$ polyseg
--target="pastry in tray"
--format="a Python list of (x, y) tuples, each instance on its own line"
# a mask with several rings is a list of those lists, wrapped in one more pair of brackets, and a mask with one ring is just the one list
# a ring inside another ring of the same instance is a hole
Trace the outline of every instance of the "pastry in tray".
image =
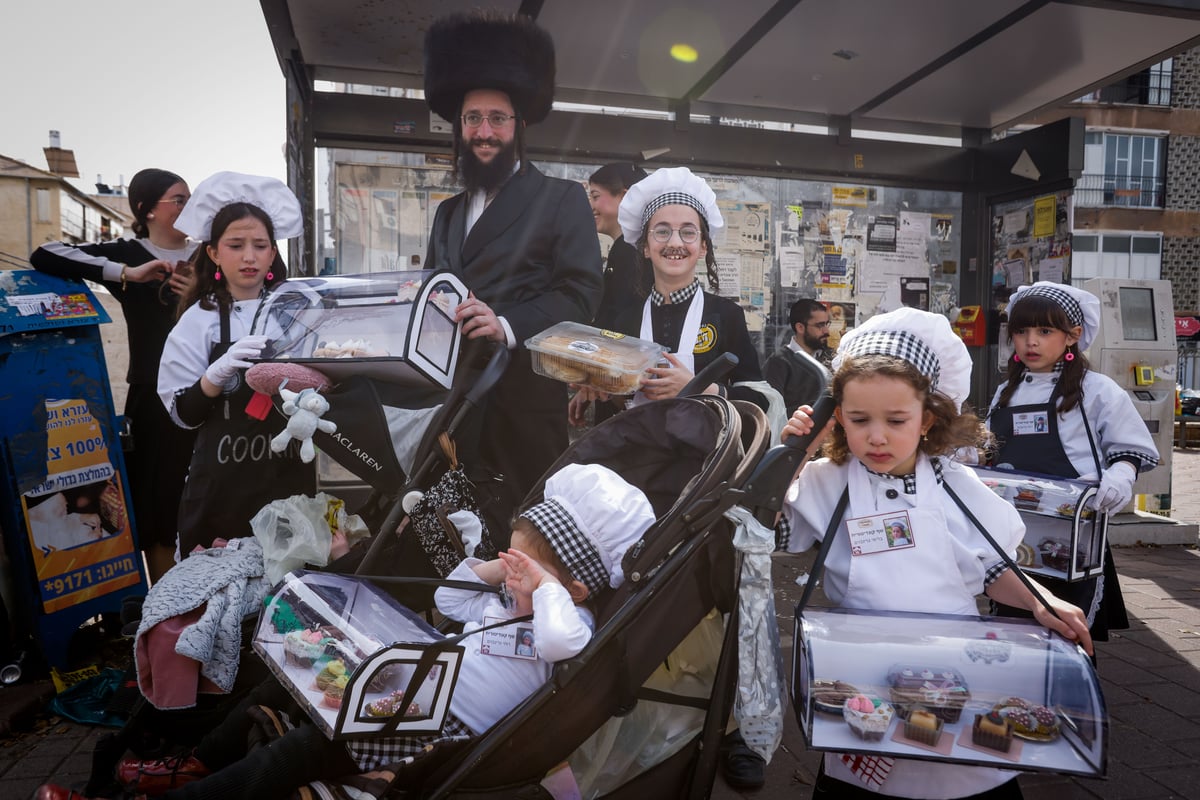
[(1045, 705), (1039, 705), (1018, 697), (1010, 697), (993, 706), (993, 711), (1001, 717), (1011, 722), (1013, 727), (1013, 735), (1029, 741), (1040, 742), (1049, 742), (1054, 740), (1060, 735), (1060, 726), (1055, 711)]
[(843, 681), (831, 680), (817, 680), (812, 683), (811, 692), (814, 709), (820, 712), (837, 715), (841, 715), (845, 701), (859, 692), (858, 688), (853, 685)]
[(880, 741), (887, 730), (894, 714), (893, 708), (886, 702), (878, 698), (860, 694), (856, 694), (845, 701), (843, 708), (843, 716), (853, 734), (866, 741)]
[(964, 705), (970, 698), (970, 691), (961, 673), (954, 668), (908, 665), (893, 665), (889, 671), (888, 678), (892, 702), (897, 705), (902, 715), (916, 707), (923, 707), (947, 723), (958, 723)]
[(1016, 556), (1016, 562), (1019, 566), (1026, 567), (1034, 567), (1038, 566), (1036, 551), (1033, 547), (1024, 543), (1017, 545)]

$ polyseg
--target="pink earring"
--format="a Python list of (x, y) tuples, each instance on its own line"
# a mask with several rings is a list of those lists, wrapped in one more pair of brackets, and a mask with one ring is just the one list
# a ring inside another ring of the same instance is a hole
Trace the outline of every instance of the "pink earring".
[(220, 272), (219, 269), (215, 272), (214, 276), (214, 280), (219, 282), (220, 281), (222, 277)]
[(266, 276), (266, 280), (269, 281), (273, 280), (274, 278), (273, 272), (269, 271)]
[(1075, 358), (1075, 354), (1069, 351), (1065, 353), (1064, 360), (1071, 363)]
[(1014, 353), (1013, 356), (1013, 361), (1016, 362), (1020, 362), (1020, 359), (1018, 354)]

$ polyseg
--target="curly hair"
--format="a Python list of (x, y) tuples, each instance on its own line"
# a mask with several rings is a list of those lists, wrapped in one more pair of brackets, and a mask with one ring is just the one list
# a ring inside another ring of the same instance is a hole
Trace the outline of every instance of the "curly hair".
[[(1074, 335), (1075, 329), (1062, 306), (1050, 298), (1041, 295), (1031, 294), (1020, 299), (1014, 304), (1009, 316), (1007, 329), (1010, 342), (1013, 334), (1029, 328), (1050, 328)], [(1058, 384), (1060, 395), (1058, 414), (1065, 414), (1079, 404), (1082, 398), (1082, 385), (1090, 363), (1075, 343), (1068, 347), (1066, 352), (1075, 355), (1073, 359), (1065, 360)], [(997, 407), (1006, 407), (1028, 368), (1024, 362), (1011, 359), (1009, 363), (1006, 381), (997, 402)]]
[[(228, 290), (227, 282), (216, 280), (217, 267), (208, 254), (208, 247), (218, 242), (230, 224), (248, 218), (253, 218), (263, 223), (270, 241), (275, 243), (275, 230), (269, 215), (257, 206), (242, 201), (227, 205), (217, 212), (212, 222), (210, 238), (197, 247), (192, 258), (192, 265), (195, 277), (191, 290), (180, 298), (177, 314), (179, 318), (193, 304), (198, 302), (204, 310), (229, 309), (234, 301)], [(287, 278), (287, 269), (276, 247), (276, 254), (269, 271), (271, 277), (265, 281), (264, 287), (269, 290)]]
[[(917, 370), (911, 363), (896, 356), (876, 354), (863, 354), (845, 358), (834, 375), (830, 388), (833, 399), (840, 406), (846, 385), (849, 381), (884, 377), (902, 381), (910, 385), (923, 400), (923, 408), (933, 416), (934, 421), (918, 445), (918, 451), (928, 456), (948, 456), (965, 447), (988, 448), (991, 442), (991, 435), (977, 415), (969, 409), (959, 410), (948, 397), (930, 389), (931, 379)], [(837, 464), (844, 464), (851, 456), (845, 432), (839, 423), (835, 425), (821, 452)]]

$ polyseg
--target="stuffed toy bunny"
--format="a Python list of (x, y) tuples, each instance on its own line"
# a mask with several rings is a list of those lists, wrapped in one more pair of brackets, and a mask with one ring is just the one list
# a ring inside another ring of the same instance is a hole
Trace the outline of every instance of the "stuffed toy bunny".
[(285, 429), (271, 440), (271, 451), (282, 452), (293, 438), (301, 442), (300, 456), (303, 463), (309, 463), (315, 458), (315, 449), (312, 439), (313, 434), (318, 430), (332, 434), (337, 430), (336, 423), (320, 418), (329, 408), (329, 402), (315, 390), (307, 388), (298, 393), (280, 386), (279, 393), (283, 401), (282, 410), (289, 418)]

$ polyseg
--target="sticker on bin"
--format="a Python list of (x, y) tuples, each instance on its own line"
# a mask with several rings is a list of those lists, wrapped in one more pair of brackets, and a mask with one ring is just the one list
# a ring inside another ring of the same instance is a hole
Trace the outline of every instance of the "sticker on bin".
[(582, 385), (611, 394), (631, 394), (638, 389), (645, 371), (659, 363), (667, 349), (657, 343), (573, 322), (562, 322), (528, 339), (525, 344), (531, 352), (533, 369), (536, 373), (559, 381)]

